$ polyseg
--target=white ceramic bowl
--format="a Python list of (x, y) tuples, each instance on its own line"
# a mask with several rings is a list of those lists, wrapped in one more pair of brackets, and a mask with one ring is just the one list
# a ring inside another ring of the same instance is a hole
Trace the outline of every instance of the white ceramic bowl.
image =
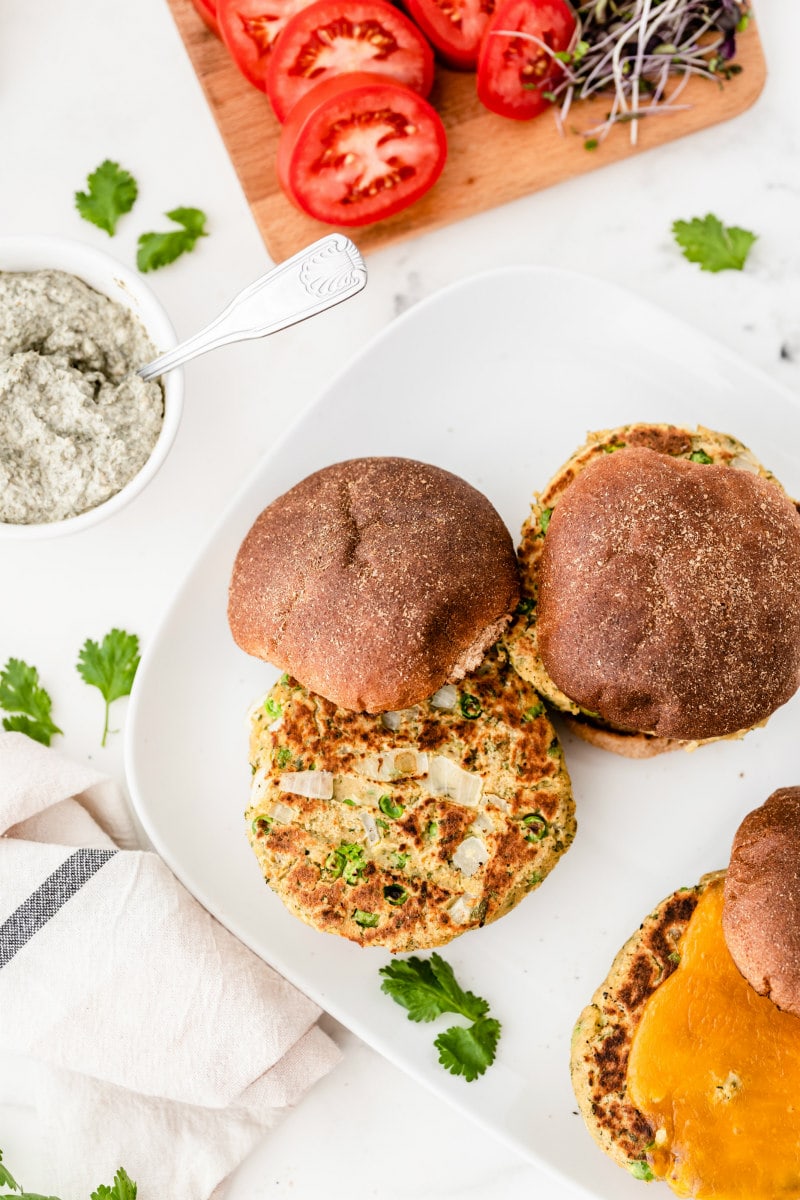
[[(159, 354), (176, 345), (175, 331), (167, 314), (142, 276), (118, 262), (115, 258), (80, 242), (58, 238), (34, 235), (0, 238), (0, 271), (61, 270), (77, 276), (97, 291), (124, 305), (141, 320)], [(0, 522), (0, 539), (34, 539), (58, 536), (86, 529), (112, 516), (142, 491), (154, 476), (164, 461), (177, 433), (183, 402), (183, 375), (179, 368), (164, 376), (162, 381), (165, 408), (163, 425), (150, 457), (135, 477), (118, 492), (103, 503), (76, 516), (50, 523), (27, 525)]]

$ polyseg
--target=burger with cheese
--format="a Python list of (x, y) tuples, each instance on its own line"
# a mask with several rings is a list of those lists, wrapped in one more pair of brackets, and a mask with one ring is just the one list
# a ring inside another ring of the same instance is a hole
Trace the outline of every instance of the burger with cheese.
[(678, 1195), (725, 1200), (794, 1200), (800, 1193), (800, 786), (777, 790), (742, 822), (735, 836), (728, 869), (705, 876), (696, 886), (679, 889), (656, 907), (618, 954), (608, 976), (578, 1020), (572, 1042), (572, 1081), (583, 1119), (600, 1146), (639, 1180), (663, 1179)]

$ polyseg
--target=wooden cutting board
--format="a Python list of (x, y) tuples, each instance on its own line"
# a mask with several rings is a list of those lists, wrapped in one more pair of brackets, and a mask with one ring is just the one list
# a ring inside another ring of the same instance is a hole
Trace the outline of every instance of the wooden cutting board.
[[(574, 105), (563, 137), (549, 112), (529, 122), (517, 122), (488, 113), (476, 99), (474, 75), (438, 68), (431, 100), (442, 117), (448, 136), (448, 160), (441, 178), (430, 192), (408, 209), (383, 222), (347, 230), (363, 252), (439, 227), (734, 117), (751, 106), (761, 92), (766, 76), (766, 64), (754, 21), (737, 40), (737, 61), (744, 70), (721, 87), (703, 79), (691, 80), (679, 102), (692, 105), (688, 110), (639, 121), (638, 146), (631, 146), (629, 125), (618, 125), (597, 149), (586, 150), (581, 132), (603, 120), (609, 100), (600, 98)], [(279, 188), (274, 163), (280, 128), (265, 95), (250, 85), (234, 65), (224, 45), (205, 26), (188, 0), (167, 0), (271, 257), (279, 262), (332, 229), (298, 211)]]

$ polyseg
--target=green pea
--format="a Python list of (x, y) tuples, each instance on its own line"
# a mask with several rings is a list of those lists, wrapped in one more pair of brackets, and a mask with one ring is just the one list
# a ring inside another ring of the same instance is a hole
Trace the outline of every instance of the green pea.
[(379, 808), (382, 813), (391, 819), (397, 819), (402, 816), (405, 807), (400, 803), (394, 801), (390, 795), (386, 794), (381, 796), (379, 800)]

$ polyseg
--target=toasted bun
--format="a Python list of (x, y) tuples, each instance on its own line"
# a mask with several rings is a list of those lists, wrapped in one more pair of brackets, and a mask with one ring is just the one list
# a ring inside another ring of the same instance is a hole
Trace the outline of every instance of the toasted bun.
[(379, 712), (410, 707), (475, 667), (503, 630), (519, 598), (518, 573), (511, 536), (488, 499), (462, 479), (442, 469), (412, 460), (391, 457), (357, 459), (335, 464), (308, 477), (265, 508), (249, 531), (237, 555), (230, 585), (228, 615), (233, 637), (243, 650), (286, 670), (312, 691), (351, 711)]
[(569, 731), (582, 740), (598, 748), (609, 751), (628, 758), (639, 759), (651, 758), (663, 753), (687, 748), (688, 743), (639, 732), (624, 732), (605, 728), (587, 718), (563, 715), (562, 719)]
[(735, 835), (724, 893), (723, 930), (726, 942), (736, 965), (756, 991), (771, 998), (779, 1008), (800, 1016), (800, 786), (776, 790), (764, 804), (746, 816)]
[(800, 687), (800, 514), (778, 485), (749, 472), (673, 458), (647, 448), (625, 448), (588, 463), (554, 507), (542, 552), (537, 628), (540, 657), (555, 685), (573, 701), (621, 730), (647, 731), (658, 737), (688, 741), (727, 736), (761, 723)]

